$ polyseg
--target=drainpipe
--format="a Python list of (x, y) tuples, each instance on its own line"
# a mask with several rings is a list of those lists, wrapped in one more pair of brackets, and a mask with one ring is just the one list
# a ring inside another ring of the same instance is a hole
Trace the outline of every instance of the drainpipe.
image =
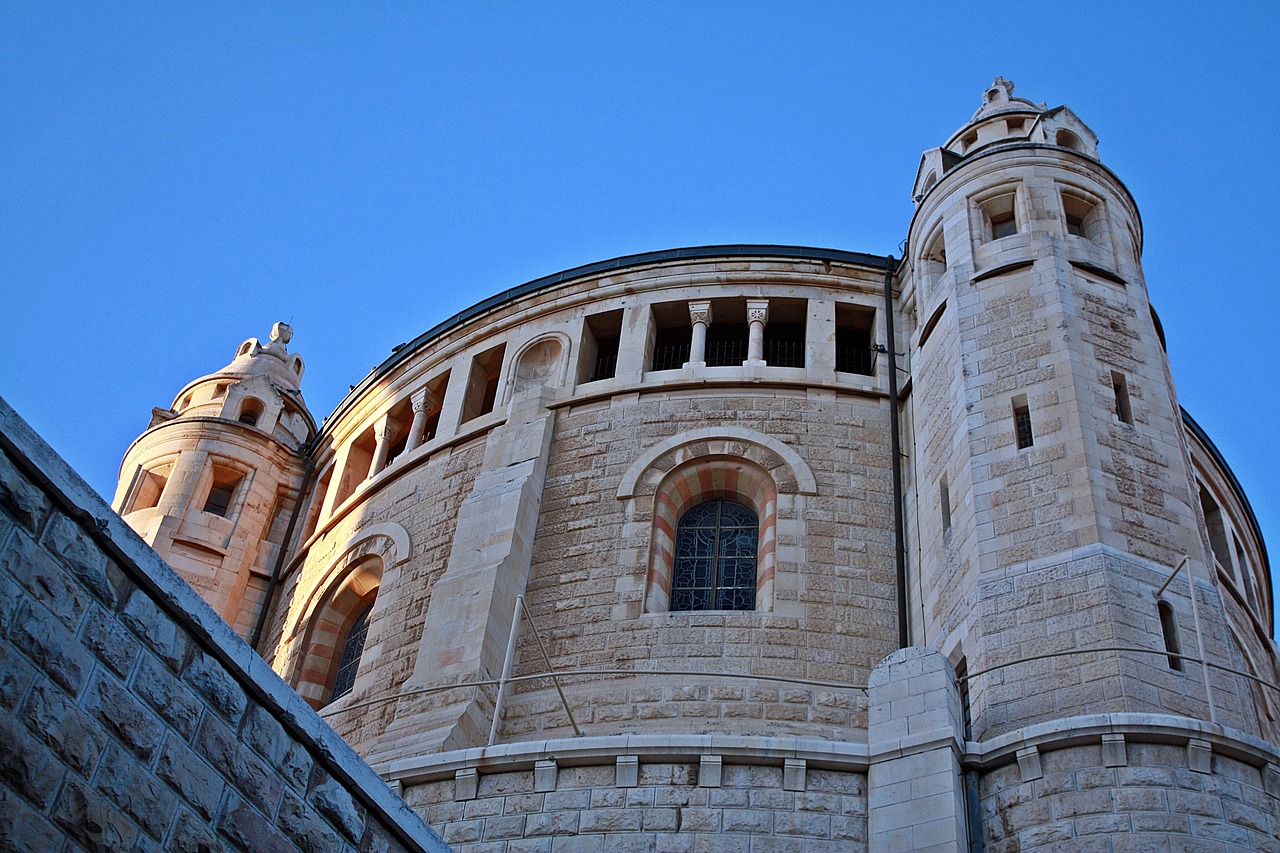
[(279, 553), (273, 567), (264, 599), (248, 644), (260, 654), (259, 645), (279, 582), (280, 574), (287, 556), (298, 518), (314, 473), (315, 467), (312, 455), (312, 447), (305, 445), (298, 451), (305, 459), (304, 474)]
[(901, 457), (898, 404), (897, 363), (892, 282), (896, 264), (895, 260), (891, 254), (885, 258), (886, 264), (884, 287), (886, 345), (889, 362), (888, 367), (892, 481), (893, 485), (895, 548), (897, 591), (899, 648), (905, 648), (909, 645), (904, 523), (902, 511), (903, 492), (900, 463)]

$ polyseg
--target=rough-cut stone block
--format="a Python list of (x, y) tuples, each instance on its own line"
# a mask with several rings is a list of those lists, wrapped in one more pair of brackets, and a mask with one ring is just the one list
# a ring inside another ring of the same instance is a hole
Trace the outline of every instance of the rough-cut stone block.
[(85, 706), (101, 724), (121, 742), (144, 761), (150, 761), (158, 748), (163, 737), (164, 727), (154, 713), (142, 704), (110, 675), (99, 671), (88, 688)]
[(276, 830), (272, 823), (248, 803), (234, 796), (229, 796), (227, 800), (221, 817), (218, 823), (218, 830), (235, 849), (249, 853), (293, 853), (293, 846), (283, 834)]
[(97, 605), (92, 605), (81, 633), (83, 645), (120, 677), (126, 678), (138, 656), (141, 647), (139, 642), (110, 614)]
[(90, 776), (108, 739), (98, 725), (59, 690), (47, 684), (39, 684), (31, 692), (21, 716), (31, 733), (50, 747), (66, 765), (86, 778)]
[(188, 687), (183, 684), (153, 655), (146, 654), (139, 665), (133, 686), (135, 692), (184, 738), (190, 739), (197, 727), (204, 707), (199, 699)]
[(164, 837), (176, 807), (176, 797), (128, 753), (112, 745), (103, 758), (102, 763), (94, 779), (95, 787), (152, 837), (160, 841)]
[(264, 707), (254, 705), (246, 716), (242, 730), (244, 741), (264, 758), (268, 764), (278, 770), (292, 787), (300, 791), (305, 791), (313, 764), (312, 760), (302, 745), (290, 738), (281, 725)]
[(160, 610), (146, 592), (139, 589), (131, 594), (120, 616), (124, 624), (172, 669), (176, 671), (181, 668), (188, 646), (187, 637), (164, 612)]
[(350, 840), (356, 841), (362, 836), (365, 820), (365, 812), (354, 800), (347, 790), (331, 778), (317, 785), (307, 798), (309, 802), (317, 811)]
[(243, 690), (223, 667), (214, 659), (204, 653), (197, 653), (183, 674), (184, 680), (193, 687), (222, 718), (233, 725), (238, 722), (246, 707), (246, 701)]
[(9, 789), (0, 787), (0, 843), (5, 849), (26, 853), (45, 853), (58, 849), (62, 842), (62, 833), (41, 814), (34, 810)]
[(342, 849), (342, 842), (338, 835), (319, 815), (297, 796), (286, 790), (277, 819), (277, 825), (299, 848), (307, 853), (323, 853)]
[(0, 452), (0, 505), (30, 533), (34, 535), (38, 530), (47, 514), (49, 503), (42, 491), (28, 481), (18, 470), (6, 454)]
[(108, 576), (108, 559), (99, 547), (79, 525), (64, 515), (56, 514), (49, 523), (42, 541), (50, 551), (61, 560), (90, 592), (109, 608), (115, 608), (117, 601), (117, 593)]
[(0, 570), (6, 571), (25, 587), (34, 600), (38, 601), (67, 628), (74, 629), (78, 624), (91, 600), (81, 585), (77, 583), (68, 571), (23, 533), (18, 532), (0, 558)]
[(177, 738), (171, 736), (166, 739), (156, 763), (155, 771), (157, 776), (169, 784), (189, 804), (206, 819), (212, 819), (216, 813), (225, 785), (224, 781), (212, 767), (197, 756), (195, 752)]
[(78, 780), (69, 779), (63, 788), (53, 810), (53, 820), (66, 830), (69, 836), (91, 853), (114, 853), (132, 848), (138, 833), (129, 819), (109, 802), (86, 784)]
[(180, 809), (180, 813), (175, 823), (170, 845), (172, 850), (188, 853), (221, 853), (225, 848), (209, 825), (184, 809)]
[(27, 599), (19, 607), (10, 636), (14, 643), (32, 659), (37, 666), (71, 694), (77, 694), (93, 665), (93, 658), (74, 638), (68, 628), (37, 602)]
[(255, 806), (265, 814), (274, 814), (278, 805), (283, 783), (276, 773), (236, 739), (235, 735), (212, 715), (206, 713), (195, 741), (196, 750)]

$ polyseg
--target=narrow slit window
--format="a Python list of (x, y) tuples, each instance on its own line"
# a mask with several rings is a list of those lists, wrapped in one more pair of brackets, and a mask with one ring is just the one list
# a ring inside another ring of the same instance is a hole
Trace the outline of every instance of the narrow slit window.
[(1162, 600), (1157, 603), (1162, 633), (1169, 667), (1176, 671), (1183, 672), (1183, 663), (1175, 613), (1170, 603)]
[(493, 411), (497, 399), (499, 380), (506, 345), (500, 345), (473, 357), (465, 396), (462, 419), (464, 423)]
[(952, 523), (951, 503), (947, 479), (944, 475), (939, 482), (939, 498), (942, 524), (944, 534), (950, 530)]
[(955, 672), (960, 695), (964, 736), (967, 741), (972, 738), (972, 716), (968, 675), (967, 658), (963, 655), (955, 666)]
[(1115, 415), (1122, 423), (1133, 425), (1133, 419), (1126, 379), (1122, 374), (1113, 371), (1111, 374), (1113, 391), (1115, 400)]
[(584, 326), (581, 349), (581, 359), (579, 369), (579, 381), (584, 383), (614, 378), (616, 374), (621, 335), (622, 310), (616, 310), (587, 317)]
[(1034, 446), (1034, 436), (1030, 412), (1025, 397), (1018, 397), (1013, 401), (1013, 411), (1016, 443), (1019, 450)]

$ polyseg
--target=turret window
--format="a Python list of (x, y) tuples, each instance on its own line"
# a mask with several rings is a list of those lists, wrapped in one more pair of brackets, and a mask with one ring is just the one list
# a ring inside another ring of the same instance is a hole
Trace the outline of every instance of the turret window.
[(1072, 192), (1061, 192), (1061, 198), (1067, 233), (1072, 236), (1093, 240), (1101, 236), (1102, 227), (1101, 222), (1100, 205)]
[(1016, 207), (1016, 192), (1008, 191), (983, 199), (978, 203), (982, 219), (982, 228), (984, 241), (988, 242), (1017, 234), (1019, 230)]
[(203, 507), (203, 512), (222, 517), (228, 516), (243, 477), (240, 473), (229, 469), (215, 467), (213, 471), (213, 481)]
[(254, 398), (246, 398), (243, 403), (241, 408), (241, 412), (238, 418), (239, 423), (245, 424), (251, 426), (256, 426), (264, 410), (262, 403)]

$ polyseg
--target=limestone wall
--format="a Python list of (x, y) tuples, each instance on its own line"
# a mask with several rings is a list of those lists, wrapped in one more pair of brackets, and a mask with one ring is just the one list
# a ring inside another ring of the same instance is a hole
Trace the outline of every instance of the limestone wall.
[(447, 847), (109, 508), (0, 400), (0, 716), (0, 847), (19, 850), (158, 850), (446, 851)]

